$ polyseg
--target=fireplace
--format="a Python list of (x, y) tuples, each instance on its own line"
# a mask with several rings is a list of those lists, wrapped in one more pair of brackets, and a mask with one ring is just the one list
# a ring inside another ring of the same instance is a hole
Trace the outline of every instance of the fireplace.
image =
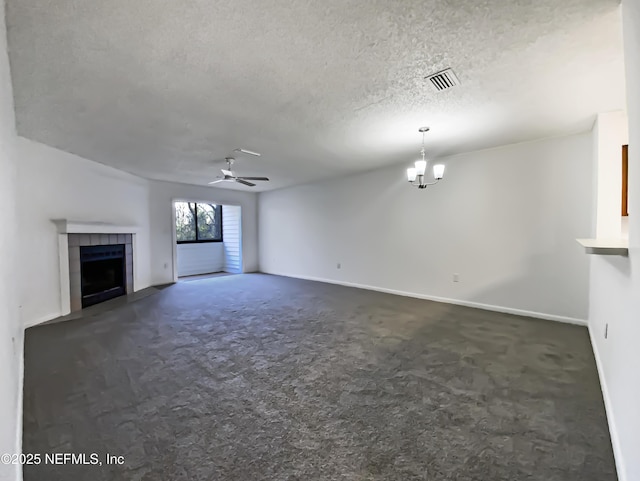
[(121, 295), (130, 294), (134, 291), (133, 241), (135, 236), (131, 234), (82, 234), (71, 233), (63, 237), (67, 245), (68, 259), (67, 263), (69, 280), (68, 284), (69, 312), (79, 311), (84, 308), (113, 298)]
[[(107, 291), (106, 296), (120, 294), (122, 289), (117, 281), (124, 279), (124, 295), (134, 293), (138, 282), (137, 277), (137, 239), (140, 230), (137, 226), (90, 221), (74, 221), (66, 219), (52, 219), (58, 233), (60, 288), (60, 315), (63, 316), (80, 310), (89, 305), (106, 300), (106, 297), (94, 296), (100, 292)], [(81, 249), (94, 246), (106, 247), (109, 253), (94, 251), (93, 261), (89, 260), (91, 256), (85, 255), (81, 263)], [(98, 283), (94, 277), (98, 269), (106, 270), (108, 282)], [(113, 252), (113, 246), (118, 246), (119, 253)], [(89, 264), (89, 262), (100, 262), (109, 261), (104, 263)], [(121, 258), (122, 248), (125, 252)], [(122, 267), (122, 278), (119, 272)], [(86, 270), (81, 266), (85, 263)], [(83, 287), (83, 273), (85, 278)]]
[(79, 246), (80, 253), (81, 283), (81, 304), (83, 308), (120, 296), (126, 294), (126, 279), (125, 244), (110, 245)]

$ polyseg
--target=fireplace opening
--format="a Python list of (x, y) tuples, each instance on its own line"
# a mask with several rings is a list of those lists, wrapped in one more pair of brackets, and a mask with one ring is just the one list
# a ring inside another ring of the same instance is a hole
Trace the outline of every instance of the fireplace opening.
[(83, 308), (126, 294), (126, 273), (125, 244), (112, 245), (80, 246), (82, 308)]

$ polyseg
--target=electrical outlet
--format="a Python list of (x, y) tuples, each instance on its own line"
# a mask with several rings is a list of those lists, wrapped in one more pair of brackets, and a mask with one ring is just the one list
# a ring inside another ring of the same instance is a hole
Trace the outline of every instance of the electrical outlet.
[(337, 269), (341, 269), (341, 263), (337, 263)]
[(454, 273), (453, 276), (453, 282), (459, 282), (459, 275), (458, 273)]
[(604, 338), (607, 339), (608, 335), (608, 322), (605, 326)]

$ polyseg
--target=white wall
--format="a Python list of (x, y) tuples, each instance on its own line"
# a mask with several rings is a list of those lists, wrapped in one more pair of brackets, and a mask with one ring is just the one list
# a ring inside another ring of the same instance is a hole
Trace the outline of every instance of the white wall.
[(234, 273), (241, 273), (243, 264), (241, 244), (242, 242), (242, 209), (238, 206), (233, 206), (223, 205), (223, 228), (224, 248), (225, 264), (224, 268), (225, 272)]
[(174, 227), (172, 217), (174, 199), (197, 200), (241, 205), (243, 212), (242, 221), (244, 265), (245, 272), (257, 271), (257, 195), (251, 193), (146, 180), (18, 136), (14, 152), (18, 161), (18, 228), (20, 243), (20, 273), (18, 281), (22, 321), (27, 327), (59, 316), (61, 311), (59, 268), (56, 227), (50, 220), (64, 218), (76, 221), (104, 222), (122, 225), (135, 225), (140, 229), (137, 240), (136, 291), (152, 285), (173, 282)]
[[(619, 478), (622, 481), (640, 480), (640, 457), (637, 450), (640, 445), (640, 366), (640, 221), (638, 217), (640, 210), (640, 92), (637, 87), (640, 83), (640, 3), (636, 0), (623, 0), (622, 10), (627, 92), (627, 110), (629, 125), (629, 234), (630, 250), (628, 258), (615, 256), (591, 256), (591, 277), (589, 327), (600, 372)], [(604, 326), (608, 323), (608, 338), (604, 339)]]
[(211, 202), (226, 205), (239, 205), (242, 209), (242, 244), (244, 260), (244, 272), (252, 272), (258, 269), (257, 195), (255, 193), (208, 187), (195, 186), (183, 184), (155, 181), (150, 181), (150, 210), (151, 268), (151, 280), (154, 285), (170, 283), (174, 281), (173, 262), (175, 229), (173, 218), (173, 202), (179, 200)]
[[(20, 453), (21, 441), (21, 406), (23, 332), (19, 320), (18, 305), (15, 286), (15, 252), (18, 246), (15, 233), (16, 217), (16, 166), (14, 149), (16, 134), (11, 81), (7, 54), (6, 31), (4, 16), (4, 0), (0, 4), (0, 206), (0, 223), (3, 227), (0, 231), (0, 453)], [(18, 466), (0, 464), (0, 481), (21, 479), (21, 471)]]
[(176, 247), (177, 251), (177, 262), (178, 276), (189, 276), (219, 272), (223, 271), (225, 263), (225, 250), (222, 242), (208, 243), (178, 244)]
[[(406, 184), (404, 165), (345, 178), (260, 194), (260, 265), (263, 272), (356, 284), (424, 297), (448, 299), (464, 303), (489, 305), (501, 310), (534, 312), (545, 317), (586, 320), (588, 307), (588, 260), (574, 239), (591, 230), (592, 142), (590, 133), (515, 145), (442, 159), (447, 166), (445, 179), (439, 184), (422, 191)], [(460, 282), (452, 282), (453, 273), (458, 273)]]
[(603, 239), (620, 238), (622, 231), (621, 200), (622, 178), (622, 145), (628, 144), (628, 119), (624, 112), (617, 111), (598, 114), (593, 130), (594, 150), (594, 167), (595, 193), (594, 198), (596, 207), (594, 211), (596, 228), (595, 237)]
[(89, 221), (138, 226), (140, 230), (136, 243), (137, 255), (136, 270), (137, 290), (150, 286), (149, 212), (148, 181), (134, 176), (18, 136), (16, 147), (16, 156), (18, 160), (18, 231), (20, 240), (19, 272), (18, 281), (20, 291), (21, 315), (24, 324), (28, 326), (57, 317), (61, 312), (60, 287), (57, 230), (51, 219), (67, 219), (77, 221)]

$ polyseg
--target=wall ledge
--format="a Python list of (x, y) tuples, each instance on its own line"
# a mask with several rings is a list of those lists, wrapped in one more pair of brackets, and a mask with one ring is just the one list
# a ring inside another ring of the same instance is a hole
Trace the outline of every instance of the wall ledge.
[(615, 239), (576, 239), (578, 243), (584, 247), (587, 254), (604, 255), (615, 255), (628, 256), (628, 239), (620, 238)]

